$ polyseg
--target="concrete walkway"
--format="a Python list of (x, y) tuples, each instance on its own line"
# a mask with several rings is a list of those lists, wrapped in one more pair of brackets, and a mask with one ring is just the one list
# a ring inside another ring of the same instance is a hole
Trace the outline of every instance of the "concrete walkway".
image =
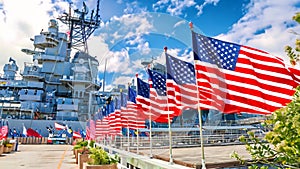
[[(18, 152), (13, 152), (9, 154), (2, 154), (0, 157), (0, 168), (13, 169), (78, 169), (79, 167), (75, 162), (75, 158), (73, 154), (72, 147), (71, 145), (25, 145), (21, 144), (19, 148)], [(205, 147), (205, 156), (207, 168), (214, 168), (227, 167), (232, 166), (231, 162), (237, 162), (236, 160), (231, 158), (230, 155), (234, 150), (238, 152), (241, 156), (243, 156), (247, 159), (251, 158), (245, 150), (245, 145), (232, 145), (230, 146), (215, 146)], [(191, 165), (185, 165), (191, 167), (201, 163), (201, 147), (195, 147), (193, 148), (173, 148), (173, 154), (174, 162), (178, 162), (182, 165), (189, 164)], [(160, 164), (161, 163), (167, 163), (163, 160), (168, 160), (169, 155), (167, 150), (159, 149), (161, 150), (153, 150), (153, 154), (159, 154), (158, 159), (160, 156), (163, 161), (155, 159), (149, 159), (149, 162)], [(146, 159), (149, 153), (149, 150), (142, 150), (143, 153)], [(176, 168), (176, 164), (170, 168)], [(128, 155), (131, 153), (127, 152), (126, 154)], [(181, 168), (186, 168), (182, 166)], [(157, 151), (161, 153), (155, 152)]]
[[(219, 145), (217, 146), (208, 146), (204, 147), (205, 162), (208, 168), (231, 167), (235, 165), (239, 165), (239, 161), (230, 157), (233, 152), (234, 151), (235, 151), (241, 156), (245, 159), (249, 160), (251, 157), (245, 148), (245, 145)], [(193, 167), (201, 164), (201, 147), (192, 147), (188, 148), (173, 148), (172, 152), (173, 154), (173, 161), (179, 164), (188, 166)], [(154, 149), (152, 152), (156, 158), (158, 158), (167, 161), (169, 160), (169, 153), (168, 149)], [(141, 152), (145, 155), (149, 155), (151, 151), (147, 150), (142, 150)]]
[(13, 169), (70, 169), (78, 169), (78, 165), (76, 164), (71, 145), (19, 145), (17, 152), (12, 152), (8, 154), (2, 154), (0, 157), (0, 168)]

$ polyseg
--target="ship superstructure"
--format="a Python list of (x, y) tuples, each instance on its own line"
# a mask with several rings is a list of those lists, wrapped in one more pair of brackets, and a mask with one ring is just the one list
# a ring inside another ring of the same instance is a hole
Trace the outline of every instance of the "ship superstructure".
[[(83, 10), (74, 10), (74, 14), (71, 13), (71, 7), (68, 14), (65, 13), (58, 18), (61, 22), (68, 25), (70, 30), (67, 32), (60, 32), (58, 22), (56, 19), (50, 19), (47, 31), (43, 30), (32, 38), (33, 44), (33, 49), (22, 49), (22, 52), (32, 57), (33, 63), (25, 63), (23, 72), (21, 70), (21, 78), (18, 80), (16, 75), (18, 70), (17, 62), (10, 57), (9, 63), (4, 66), (4, 74), (1, 78), (0, 82), (1, 118), (31, 119), (47, 119), (84, 121), (91, 117), (89, 116), (98, 110), (100, 105), (97, 101), (98, 91), (101, 87), (101, 83), (98, 79), (98, 69), (99, 63), (95, 56), (88, 55), (87, 40), (100, 25), (99, 6), (99, 0), (97, 1), (97, 10), (92, 12), (88, 17), (88, 11), (86, 6), (83, 2)], [(78, 50), (73, 57), (71, 55), (72, 48)]]

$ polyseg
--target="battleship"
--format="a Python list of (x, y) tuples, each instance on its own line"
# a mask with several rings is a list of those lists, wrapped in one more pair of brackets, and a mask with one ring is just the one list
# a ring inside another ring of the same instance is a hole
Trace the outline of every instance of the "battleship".
[[(94, 116), (101, 108), (106, 103), (106, 99), (116, 91), (109, 92), (99, 91), (104, 88), (99, 78), (99, 73), (98, 69), (99, 63), (95, 56), (89, 55), (87, 40), (100, 26), (101, 21), (99, 13), (99, 0), (97, 2), (96, 9), (89, 13), (84, 1), (83, 4), (83, 9), (76, 9), (72, 11), (70, 4), (69, 13), (64, 13), (56, 19), (50, 19), (48, 23), (48, 29), (40, 32), (30, 39), (33, 43), (33, 49), (20, 49), (24, 54), (32, 58), (32, 63), (24, 63), (24, 68), (18, 76), (19, 67), (16, 60), (13, 57), (9, 58), (8, 63), (4, 65), (3, 70), (4, 74), (0, 78), (0, 119), (8, 121), (9, 125), (20, 131), (24, 125), (28, 128), (39, 129), (42, 136), (47, 136), (47, 132), (46, 127), (56, 122), (61, 122), (70, 126), (76, 131), (85, 129), (86, 122)], [(207, 117), (206, 125), (228, 125), (228, 121), (231, 122), (248, 116), (238, 115), (225, 115), (221, 113), (214, 113), (211, 111), (206, 113)], [(175, 122), (171, 125), (181, 127), (184, 125), (190, 128), (196, 123), (190, 120), (197, 118), (197, 111), (190, 111), (189, 113), (185, 113)], [(59, 22), (68, 26), (69, 32), (64, 32), (59, 30)], [(154, 62), (153, 70), (162, 70), (166, 68), (162, 65)], [(167, 128), (167, 124), (152, 124), (152, 127), (160, 127)], [(149, 65), (145, 61), (144, 65)], [(73, 51), (77, 51), (72, 55)], [(259, 122), (256, 119), (255, 123)], [(125, 87), (122, 88), (126, 91)]]
[[(19, 68), (16, 60), (12, 57), (9, 58), (8, 63), (3, 66), (3, 74), (0, 78), (0, 101), (1, 111), (0, 118), (8, 120), (11, 125), (21, 130), (22, 124), (32, 128), (45, 128), (45, 125), (49, 125), (49, 120), (64, 121), (71, 121), (77, 128), (81, 128), (85, 125), (80, 125), (75, 122), (84, 122), (91, 117), (91, 113), (97, 111), (101, 105), (100, 93), (101, 83), (98, 77), (98, 69), (99, 63), (95, 56), (88, 55), (87, 40), (100, 25), (99, 4), (98, 0), (96, 10), (93, 10), (88, 16), (88, 9), (83, 1), (83, 9), (76, 9), (72, 12), (70, 3), (69, 13), (64, 13), (56, 19), (50, 19), (48, 23), (48, 30), (41, 30), (41, 32), (30, 39), (33, 43), (33, 49), (20, 49), (24, 54), (32, 58), (32, 63), (24, 63), (24, 70), (20, 71), (20, 75), (17, 75)], [(58, 21), (68, 26), (69, 32), (60, 32)], [(72, 50), (76, 50), (74, 56), (71, 56)]]

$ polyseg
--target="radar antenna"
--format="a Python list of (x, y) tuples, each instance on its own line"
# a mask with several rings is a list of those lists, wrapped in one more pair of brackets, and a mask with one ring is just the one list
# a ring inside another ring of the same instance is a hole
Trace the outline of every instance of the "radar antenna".
[(68, 48), (74, 48), (78, 50), (82, 49), (82, 46), (84, 52), (88, 53), (87, 40), (97, 28), (99, 28), (101, 21), (100, 15), (99, 12), (99, 1), (101, 0), (97, 0), (97, 5), (96, 12), (95, 14), (93, 9), (91, 12), (91, 16), (87, 16), (89, 12), (89, 11), (84, 1), (83, 4), (83, 8), (82, 10), (76, 9), (75, 8), (74, 13), (72, 16), (71, 9), (71, 2), (69, 5), (69, 13), (65, 13), (61, 16), (58, 19), (63, 23), (69, 26), (69, 33), (68, 31), (69, 37), (69, 41)]

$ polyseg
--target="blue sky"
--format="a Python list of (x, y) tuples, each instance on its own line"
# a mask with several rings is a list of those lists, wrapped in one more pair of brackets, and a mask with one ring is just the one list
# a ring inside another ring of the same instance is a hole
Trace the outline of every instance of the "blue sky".
[[(196, 32), (221, 39), (261, 49), (275, 55), (285, 58), (284, 45), (293, 45), (297, 37), (291, 33), (291, 29), (300, 33), (299, 25), (292, 21), (292, 17), (300, 8), (300, 0), (201, 0), (141, 0), (137, 1), (121, 0), (101, 0), (100, 5), (100, 13), (102, 20), (101, 26), (90, 39), (88, 43), (90, 54), (96, 56), (100, 63), (99, 69), (100, 69), (99, 77), (103, 78), (104, 60), (107, 59), (107, 69), (108, 77), (106, 86), (109, 87), (119, 84), (127, 84), (134, 75), (138, 72), (142, 78), (146, 79), (144, 68), (140, 61), (147, 59), (155, 58), (154, 62), (164, 63), (163, 52), (164, 46), (168, 46), (168, 52), (173, 55), (188, 61), (193, 62), (193, 58), (191, 52), (191, 34), (188, 23), (193, 22)], [(26, 55), (21, 52), (22, 48), (34, 48), (29, 38), (39, 33), (40, 29), (47, 29), (47, 24), (49, 19), (56, 18), (63, 12), (68, 10), (68, 1), (60, 0), (28, 0), (24, 1), (12, 0), (0, 0), (0, 24), (1, 28), (0, 39), (1, 44), (0, 49), (1, 58), (0, 67), (7, 62), (9, 57), (14, 57), (22, 71), (23, 62), (32, 62), (31, 57)], [(82, 0), (72, 0), (72, 5), (73, 9), (82, 9)], [(96, 0), (86, 0), (85, 2), (90, 9), (95, 9)], [(61, 31), (67, 31), (65, 26), (60, 23)]]

